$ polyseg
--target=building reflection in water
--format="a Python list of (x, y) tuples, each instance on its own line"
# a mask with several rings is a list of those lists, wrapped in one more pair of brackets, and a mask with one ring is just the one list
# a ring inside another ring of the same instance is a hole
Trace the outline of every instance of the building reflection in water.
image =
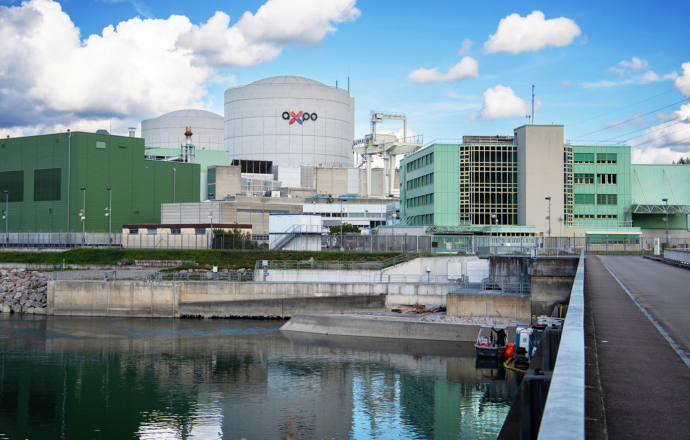
[(62, 438), (223, 439), (404, 438), (451, 438), (492, 439), (497, 437), (516, 391), (514, 374), (496, 366), (476, 363), (472, 344), (440, 342), (339, 337), (279, 332), (280, 321), (121, 319), (50, 317), (1, 318), (0, 328), (0, 438)]

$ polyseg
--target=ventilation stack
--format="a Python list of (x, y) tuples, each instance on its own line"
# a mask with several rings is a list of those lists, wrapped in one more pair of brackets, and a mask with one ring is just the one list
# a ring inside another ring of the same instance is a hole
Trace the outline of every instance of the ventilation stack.
[(135, 137), (136, 128), (134, 127), (129, 127), (128, 129), (129, 133), (129, 137)]
[(193, 134), (191, 130), (191, 127), (187, 126), (184, 134), (186, 139), (184, 144), (181, 145), (181, 155), (183, 159), (183, 162), (188, 163), (195, 163), (195, 147), (192, 143), (191, 139)]

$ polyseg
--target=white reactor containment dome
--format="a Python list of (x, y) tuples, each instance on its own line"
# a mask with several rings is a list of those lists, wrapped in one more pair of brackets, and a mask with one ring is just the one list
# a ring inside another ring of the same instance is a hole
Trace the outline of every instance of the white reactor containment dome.
[(293, 76), (278, 76), (257, 81), (246, 86), (232, 88), (225, 91), (225, 147), (229, 152), (230, 160), (272, 161), (273, 165), (286, 166), (330, 166), (347, 167), (352, 166), (352, 140), (354, 136), (354, 100), (346, 90), (327, 86), (311, 79)]
[(142, 120), (141, 137), (145, 139), (145, 147), (162, 148), (179, 148), (185, 141), (185, 135), (186, 127), (191, 127), (193, 132), (192, 143), (197, 149), (216, 150), (224, 150), (224, 136), (223, 117), (215, 113), (203, 110), (187, 109), (171, 112), (155, 118)]

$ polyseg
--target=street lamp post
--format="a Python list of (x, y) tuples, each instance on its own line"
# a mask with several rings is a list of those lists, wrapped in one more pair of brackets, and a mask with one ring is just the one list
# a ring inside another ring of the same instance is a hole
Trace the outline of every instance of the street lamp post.
[(551, 197), (547, 197), (544, 199), (548, 200), (549, 204), (548, 209), (548, 214), (547, 218), (549, 221), (548, 233), (548, 237), (550, 240), (551, 228), (551, 218), (550, 214), (551, 204)]
[[(210, 220), (211, 232), (211, 249), (213, 249), (213, 212), (211, 211), (209, 212), (207, 212), (207, 216)], [(213, 211), (213, 206), (211, 203), (211, 207)]]
[(662, 201), (664, 201), (666, 205), (665, 214), (666, 212), (666, 246), (664, 247), (668, 248), (669, 236), (668, 228), (669, 224), (669, 219), (668, 202), (668, 198), (663, 198)]
[(344, 250), (343, 235), (343, 223), (342, 219), (343, 215), (343, 210), (342, 203), (343, 201), (341, 196), (340, 201), (340, 248)]
[(107, 190), (109, 191), (109, 206), (110, 207), (106, 208), (106, 212), (105, 216), (108, 217), (109, 223), (109, 247), (111, 247), (112, 239), (111, 224), (112, 218), (111, 214), (112, 202), (112, 188), (107, 186)]
[(83, 207), (81, 211), (80, 210), (80, 215), (82, 223), (82, 246), (85, 246), (85, 221), (86, 217), (85, 216), (85, 202), (86, 188), (84, 187), (79, 188), (83, 191)]
[(8, 245), (9, 236), (8, 229), (8, 195), (9, 191), (7, 190), (3, 190), (6, 200), (6, 207), (5, 212), (3, 216), (3, 219), (5, 219), (6, 227), (6, 238), (5, 243), (7, 247)]

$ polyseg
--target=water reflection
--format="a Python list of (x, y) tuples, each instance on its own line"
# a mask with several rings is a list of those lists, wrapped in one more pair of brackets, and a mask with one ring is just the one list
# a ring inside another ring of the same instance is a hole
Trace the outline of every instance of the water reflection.
[(1, 317), (0, 329), (0, 438), (38, 438), (245, 439), (384, 438), (439, 439), (453, 438), (496, 439), (515, 393), (515, 377), (496, 364), (489, 365), (476, 361), (472, 344), (340, 337), (279, 332), (282, 322), (226, 320), (161, 320), (51, 317)]

